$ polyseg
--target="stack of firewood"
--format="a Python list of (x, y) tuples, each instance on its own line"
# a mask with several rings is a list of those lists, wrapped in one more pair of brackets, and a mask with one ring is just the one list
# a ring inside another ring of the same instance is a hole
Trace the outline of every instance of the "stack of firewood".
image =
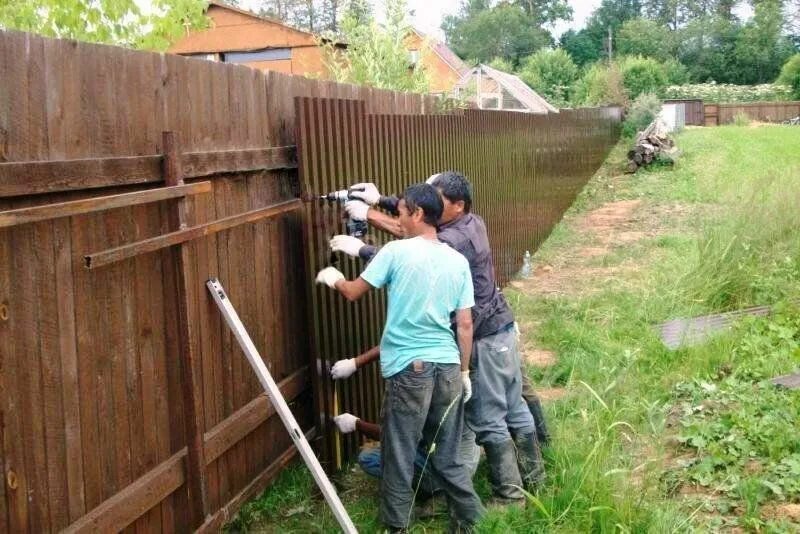
[(649, 165), (655, 162), (670, 166), (674, 164), (678, 151), (674, 144), (674, 140), (668, 135), (666, 127), (660, 119), (656, 118), (646, 129), (637, 135), (634, 146), (628, 153), (628, 162), (627, 169), (628, 173), (634, 173), (641, 167)]

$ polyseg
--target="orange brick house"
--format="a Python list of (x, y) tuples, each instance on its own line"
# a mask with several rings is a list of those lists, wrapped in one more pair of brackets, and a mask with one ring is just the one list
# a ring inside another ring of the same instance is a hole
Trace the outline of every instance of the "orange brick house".
[[(207, 12), (210, 22), (209, 28), (191, 32), (174, 43), (167, 51), (171, 53), (217, 61), (242, 64), (263, 70), (273, 70), (290, 74), (328, 77), (318, 37), (312, 33), (290, 27), (281, 21), (246, 11), (211, 0)], [(422, 67), (430, 74), (430, 93), (449, 94), (455, 84), (469, 68), (444, 44), (413, 29), (404, 41), (409, 54), (409, 67)], [(346, 49), (346, 44), (336, 44), (337, 48)]]
[(403, 43), (409, 51), (411, 65), (420, 65), (428, 72), (430, 79), (430, 93), (449, 94), (461, 77), (469, 71), (469, 67), (445, 44), (430, 36), (424, 34), (414, 27)]

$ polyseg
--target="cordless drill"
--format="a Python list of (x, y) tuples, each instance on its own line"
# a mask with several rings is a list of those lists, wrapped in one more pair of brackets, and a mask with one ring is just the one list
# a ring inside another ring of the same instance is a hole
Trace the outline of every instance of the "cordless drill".
[[(368, 230), (368, 225), (366, 221), (361, 221), (353, 220), (351, 217), (347, 216), (345, 225), (347, 234), (360, 239), (366, 235)], [(336, 191), (320, 196), (320, 200), (331, 202), (338, 202), (343, 204), (348, 200), (352, 200), (349, 196), (350, 192), (345, 189)]]

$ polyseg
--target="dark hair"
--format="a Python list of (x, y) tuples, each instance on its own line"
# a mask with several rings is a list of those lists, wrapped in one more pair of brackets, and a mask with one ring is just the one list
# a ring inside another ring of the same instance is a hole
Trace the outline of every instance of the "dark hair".
[(412, 215), (420, 207), (423, 211), (424, 216), (423, 218), (425, 223), (432, 226), (436, 226), (443, 212), (443, 203), (439, 194), (433, 186), (426, 184), (416, 184), (408, 187), (400, 197), (405, 200), (406, 207)]
[(442, 195), (451, 202), (464, 201), (464, 211), (468, 213), (471, 209), (472, 197), (472, 186), (465, 176), (456, 171), (446, 171), (441, 173), (432, 181), (432, 185), (441, 191)]

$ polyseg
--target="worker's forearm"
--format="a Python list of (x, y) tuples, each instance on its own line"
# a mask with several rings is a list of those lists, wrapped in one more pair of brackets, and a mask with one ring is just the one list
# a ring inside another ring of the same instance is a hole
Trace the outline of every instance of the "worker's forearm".
[(377, 424), (366, 422), (360, 419), (356, 420), (356, 429), (364, 435), (369, 438), (373, 440), (380, 440), (380, 433), (381, 427)]
[(335, 289), (341, 293), (346, 299), (350, 301), (354, 301), (359, 299), (361, 295), (356, 291), (355, 282), (356, 281), (340, 280), (335, 283)]
[(367, 351), (355, 357), (356, 368), (360, 369), (361, 368), (376, 360), (380, 357), (380, 346), (375, 346)]
[(402, 229), (399, 223), (399, 220), (393, 217), (373, 208), (370, 208), (367, 213), (367, 220), (369, 224), (379, 229), (387, 232), (396, 237), (403, 237), (402, 233)]
[(457, 325), (457, 336), (460, 354), (461, 356), (461, 371), (468, 371), (471, 357), (473, 336), (473, 330), (472, 323), (468, 325)]

